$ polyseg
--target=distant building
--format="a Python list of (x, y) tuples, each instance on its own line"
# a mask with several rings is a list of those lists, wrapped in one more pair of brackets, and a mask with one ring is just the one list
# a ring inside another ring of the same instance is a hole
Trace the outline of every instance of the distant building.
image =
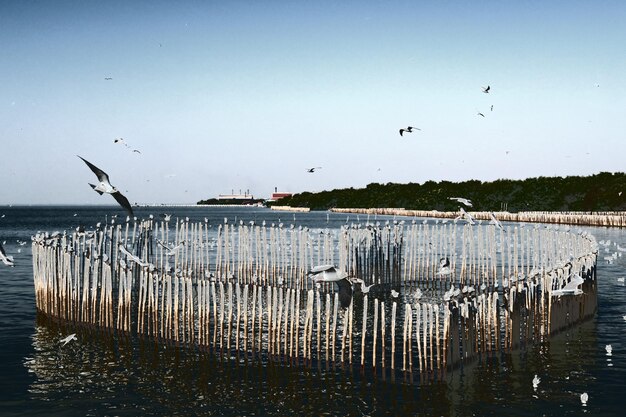
[(277, 191), (277, 187), (275, 187), (275, 189), (273, 193), (272, 193), (270, 197), (267, 201), (276, 201), (280, 199), (285, 197), (289, 197), (293, 195), (293, 193), (285, 192), (279, 192)]

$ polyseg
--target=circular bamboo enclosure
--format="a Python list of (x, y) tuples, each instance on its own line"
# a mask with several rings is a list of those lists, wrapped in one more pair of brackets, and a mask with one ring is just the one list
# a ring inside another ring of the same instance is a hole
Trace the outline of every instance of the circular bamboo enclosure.
[[(99, 225), (94, 232), (36, 235), (32, 242), (36, 306), (43, 313), (69, 322), (86, 324), (120, 333), (140, 335), (162, 341), (299, 363), (358, 364), (365, 368), (428, 372), (448, 369), (480, 355), (504, 351), (542, 339), (595, 313), (597, 243), (591, 235), (540, 227), (505, 227), (397, 222), (353, 224), (334, 230), (248, 223), (230, 224), (226, 222), (215, 229), (206, 223), (146, 220), (134, 223)], [(333, 282), (317, 285), (306, 274), (315, 265), (334, 264), (362, 282), (354, 288), (350, 306), (342, 308)]]

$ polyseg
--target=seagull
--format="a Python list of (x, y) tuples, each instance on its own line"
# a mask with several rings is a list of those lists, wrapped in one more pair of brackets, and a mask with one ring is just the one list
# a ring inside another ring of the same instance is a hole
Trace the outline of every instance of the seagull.
[(586, 406), (588, 399), (588, 394), (585, 392), (580, 395), (580, 399), (583, 406)]
[(0, 261), (6, 265), (9, 266), (13, 267), (14, 265), (13, 257), (11, 256), (7, 256), (5, 251), (1, 243), (0, 246)]
[(115, 187), (111, 185), (108, 175), (103, 171), (83, 158), (77, 155), (81, 159), (82, 159), (97, 177), (100, 182), (97, 186), (92, 184), (89, 184), (93, 189), (101, 195), (105, 193), (111, 194), (120, 205), (128, 212), (131, 217), (134, 217), (134, 215), (130, 204), (127, 198), (118, 191)]
[(114, 78), (110, 77), (106, 77), (103, 79), (107, 80), (111, 80)]
[(471, 200), (465, 198), (457, 197), (449, 197), (450, 200), (454, 200), (458, 202), (463, 204), (468, 207), (472, 207), (473, 206)]
[(309, 173), (314, 173), (316, 169), (320, 169), (323, 167), (310, 167), (312, 168), (308, 168), (305, 170)]
[(476, 114), (483, 117), (485, 117), (485, 115), (483, 113), (479, 112)]
[(532, 381), (533, 386), (534, 390), (536, 390), (538, 386), (541, 381), (541, 379), (537, 376), (539, 375), (535, 375)]
[(312, 268), (307, 274), (317, 284), (324, 282), (335, 282), (337, 285), (339, 293), (339, 301), (343, 309), (349, 307), (352, 301), (352, 296), (353, 292), (352, 285), (348, 279), (348, 274), (344, 271), (339, 269), (333, 265), (320, 265)]
[(493, 213), (494, 212), (489, 212), (490, 218), (490, 224), (493, 224), (497, 228), (504, 231), (503, 225), (501, 223), (495, 216)]
[(446, 258), (440, 258), (439, 263), (440, 268), (436, 275), (448, 275), (452, 273), (450, 266), (450, 262), (448, 257), (444, 257)]
[(609, 344), (605, 346), (606, 354), (608, 356), (612, 356), (612, 345)]
[(58, 343), (63, 343), (62, 347), (66, 345), (68, 343), (73, 340), (77, 340), (76, 334), (74, 333), (75, 334), (71, 334), (65, 338), (59, 341), (61, 342)]
[(413, 131), (413, 129), (420, 130), (422, 129), (416, 127), (408, 126), (407, 128), (403, 129), (399, 129), (399, 133), (402, 137), (404, 132), (412, 133)]
[(391, 295), (393, 298), (397, 298), (399, 296), (399, 292), (393, 289), (391, 291)]
[(171, 216), (173, 215), (164, 213), (163, 212), (162, 217), (163, 217), (165, 222), (169, 222), (171, 220)]
[(364, 294), (368, 294), (371, 288), (377, 284), (366, 285), (364, 281), (365, 280), (363, 280), (359, 278), (355, 278), (352, 280), (354, 283), (358, 283), (360, 284), (361, 292)]
[(573, 274), (570, 281), (563, 288), (556, 290), (552, 291), (552, 296), (557, 296), (559, 297), (563, 295), (578, 295), (583, 294), (583, 290), (577, 287), (584, 283), (584, 279), (577, 274)]
[(123, 244), (120, 243), (118, 246), (119, 250), (125, 255), (126, 255), (128, 259), (134, 262), (143, 267), (149, 266), (149, 262), (144, 262), (138, 257), (132, 254), (125, 248)]
[(490, 88), (489, 84), (487, 87), (483, 87), (482, 90), (483, 93), (489, 93), (490, 89)]
[(490, 111), (493, 111), (493, 107), (495, 106), (491, 105), (490, 107)]
[(460, 212), (461, 214), (454, 220), (459, 220), (462, 218), (466, 220), (468, 224), (473, 225), (475, 224), (475, 219), (461, 207), (460, 208)]

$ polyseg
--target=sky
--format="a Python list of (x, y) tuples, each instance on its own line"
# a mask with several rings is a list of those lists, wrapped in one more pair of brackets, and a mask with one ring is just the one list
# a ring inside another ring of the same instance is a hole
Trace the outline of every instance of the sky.
[[(184, 204), (248, 189), (256, 198), (266, 198), (274, 191), (301, 192), (363, 187), (370, 183), (518, 179), (541, 176), (587, 175), (625, 170), (626, 94), (626, 1), (417, 1), (89, 1), (1, 0), (0, 13), (0, 204), (116, 204), (110, 196), (97, 194), (87, 185), (97, 180), (78, 154), (108, 173), (111, 181), (133, 204)], [(422, 130), (400, 136), (399, 129), (411, 125)], [(309, 174), (309, 167), (322, 167)]]

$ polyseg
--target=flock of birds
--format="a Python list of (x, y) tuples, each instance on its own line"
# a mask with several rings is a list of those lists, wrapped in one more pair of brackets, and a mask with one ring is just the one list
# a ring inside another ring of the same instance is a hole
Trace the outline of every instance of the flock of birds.
[[(413, 130), (416, 130), (421, 131), (421, 129), (416, 127), (410, 126), (409, 126), (405, 128), (400, 128), (399, 131), (400, 136), (404, 136), (404, 133), (413, 133)], [(481, 88), (483, 93), (488, 94), (489, 94), (491, 89), (490, 85), (486, 85), (488, 86)], [(484, 112), (479, 111), (478, 110), (477, 115), (484, 118), (485, 116)], [(490, 111), (493, 111), (494, 106), (492, 104), (490, 107)]]

